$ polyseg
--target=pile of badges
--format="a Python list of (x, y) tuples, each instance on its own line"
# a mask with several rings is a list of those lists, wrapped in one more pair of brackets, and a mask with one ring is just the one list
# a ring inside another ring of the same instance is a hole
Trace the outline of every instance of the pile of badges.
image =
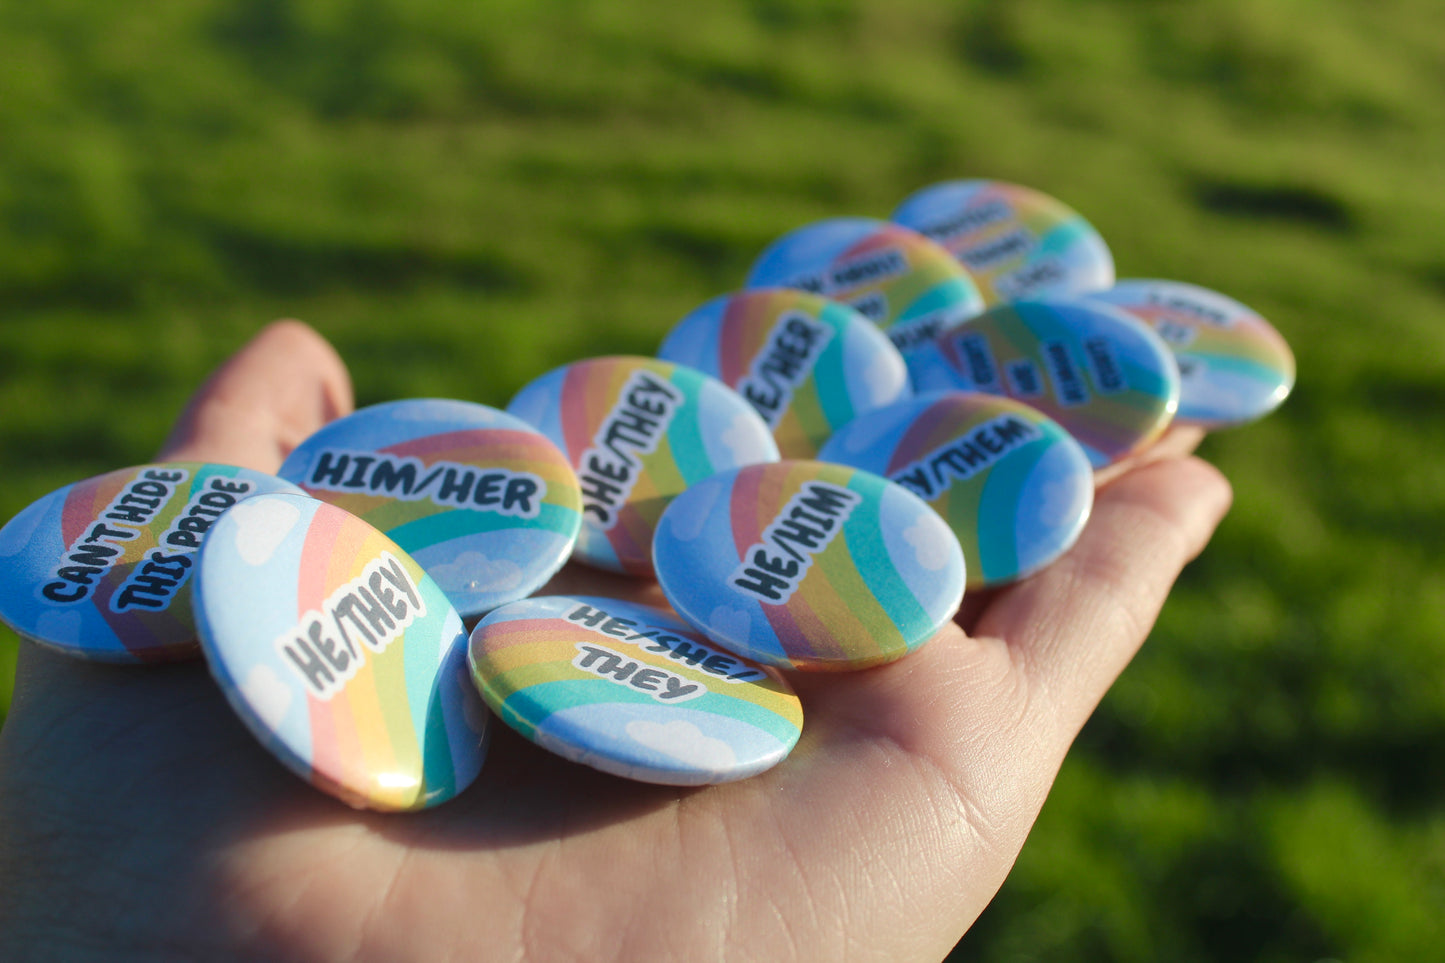
[[(32, 504), (0, 530), (0, 618), (32, 641), (83, 659), (132, 664), (204, 657), (227, 699), (257, 738), (300, 777), (354, 806), (394, 811), (425, 808), (457, 795), (482, 771), (492, 714), (539, 746), (607, 773), (662, 784), (699, 785), (745, 778), (779, 763), (800, 739), (803, 713), (787, 672), (861, 670), (914, 652), (956, 614), (965, 589), (1006, 585), (1048, 566), (1076, 542), (1093, 506), (1094, 471), (1138, 454), (1175, 422), (1215, 428), (1246, 423), (1273, 411), (1293, 387), (1294, 359), (1279, 333), (1245, 305), (1191, 284), (1153, 280), (1118, 281), (1104, 240), (1077, 212), (1038, 192), (997, 181), (955, 181), (907, 197), (890, 220), (831, 219), (792, 231), (759, 255), (742, 290), (709, 301), (675, 324), (657, 356), (582, 359), (531, 381), (503, 411), (458, 400), (404, 400), (363, 409), (323, 427), (294, 450), (274, 476), (223, 464), (161, 463), (114, 471), (61, 489)], [(605, 597), (537, 594), (568, 560), (659, 584), (674, 612)]]

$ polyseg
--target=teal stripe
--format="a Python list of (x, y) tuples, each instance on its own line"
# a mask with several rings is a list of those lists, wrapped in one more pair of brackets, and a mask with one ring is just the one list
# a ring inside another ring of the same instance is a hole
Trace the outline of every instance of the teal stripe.
[(1171, 396), (1163, 369), (1151, 370), (1126, 357), (1121, 357), (1120, 361), (1125, 379), (1126, 391), (1108, 396), (1098, 391), (1090, 368), (1084, 367), (1091, 389), (1100, 397), (1133, 407), (1153, 410), (1158, 402)]
[[(438, 697), (428, 709), (424, 728), (421, 732), (420, 746), (422, 755), (424, 792), (428, 795), (441, 793), (448, 798), (456, 793), (456, 773), (453, 765), (452, 750), (442, 700)], [(438, 686), (445, 684), (438, 680)]]
[(881, 514), (883, 487), (878, 481), (861, 473), (855, 473), (846, 486), (863, 495), (863, 500), (853, 511), (844, 527), (844, 536), (849, 552), (861, 575), (876, 599), (906, 639), (913, 639), (920, 643), (933, 629), (936, 621), (912, 592), (894, 566), (882, 537)]
[(409, 522), (387, 533), (390, 538), (407, 551), (438, 544), (464, 536), (514, 528), (543, 529), (569, 539), (578, 526), (578, 513), (562, 506), (543, 503), (536, 517), (528, 519), (481, 510), (459, 509), (438, 513)]
[[(579, 706), (617, 703), (665, 706), (641, 691), (600, 678), (563, 680), (535, 685), (514, 693), (503, 704), (503, 716), (511, 725), (514, 718), (526, 718), (522, 734), (527, 736), (552, 713)], [(751, 725), (787, 745), (797, 740), (799, 729), (784, 718), (762, 707), (737, 698), (710, 691), (705, 695), (677, 704), (683, 707), (733, 719)]]
[(894, 323), (899, 323), (944, 308), (961, 306), (978, 301), (978, 295), (972, 282), (962, 278), (954, 278), (936, 285), (914, 301), (895, 319)]
[(1040, 241), (1037, 250), (1038, 255), (1057, 255), (1066, 253), (1067, 249), (1094, 232), (1092, 227), (1083, 217), (1075, 217), (1063, 222), (1049, 229)]
[(845, 333), (849, 322), (856, 320), (846, 308), (838, 304), (828, 304), (819, 314), (818, 320), (830, 326), (835, 333), (815, 364), (811, 380), (822, 411), (829, 426), (836, 428), (852, 421), (856, 413), (849, 390), (845, 357)]
[(991, 580), (1002, 574), (1018, 572), (1017, 517), (1019, 512), (1030, 511), (1030, 506), (1018, 504), (1019, 494), (1037, 464), (1053, 442), (1049, 437), (1042, 437), (1011, 452), (990, 468), (979, 502), (978, 533), (978, 551), (983, 578)]
[(440, 689), (449, 683), (442, 673), (457, 668), (451, 657), (439, 671), (438, 666), (441, 647), (451, 645), (454, 637), (444, 637), (436, 644), (416, 644), (414, 633), (444, 635), (440, 630), (447, 625), (461, 631), (461, 621), (451, 622), (449, 602), (433, 581), (425, 580), (418, 585), (428, 612), (426, 617), (408, 629), (405, 636), (392, 645), (403, 645), (403, 680), (413, 730), (417, 735), (422, 760), (424, 788), (429, 795), (440, 790), (451, 796), (457, 788), (446, 717), (440, 696)]
[(688, 488), (714, 473), (700, 426), (703, 392), (707, 387), (700, 376), (687, 369), (679, 368), (669, 380), (683, 390), (688, 400), (676, 413), (668, 427), (667, 436), (676, 468)]
[[(1072, 347), (1078, 344), (1079, 335), (1077, 330), (1062, 320), (1054, 308), (1047, 305), (1021, 303), (1010, 306), (1010, 312), (1016, 316), (1038, 341), (1064, 341)], [(1082, 359), (1074, 355), (1075, 364), (1080, 364)]]

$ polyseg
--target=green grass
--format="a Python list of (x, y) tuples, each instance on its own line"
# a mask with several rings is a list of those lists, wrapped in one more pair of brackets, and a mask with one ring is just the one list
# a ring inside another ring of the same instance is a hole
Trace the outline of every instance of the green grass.
[[(1425, 0), (1074, 4), (1061, 0), (946, 5), (917, 0), (762, 0), (749, 4), (441, 3), (436, 0), (163, 0), (143, 5), (58, 0), (0, 6), (0, 465), (0, 519), (63, 483), (150, 457), (187, 392), (264, 320), (300, 316), (331, 337), (352, 367), (361, 403), (432, 394), (498, 404), (543, 369), (589, 353), (650, 351), (691, 306), (740, 282), (751, 260), (772, 237), (810, 219), (845, 214), (885, 215), (909, 190), (946, 177), (991, 176), (1041, 187), (1084, 212), (1111, 243), (1122, 275), (1189, 279), (1242, 299), (1273, 319), (1298, 352), (1298, 392), (1271, 420), (1212, 437), (1204, 450), (1236, 483), (1237, 506), (1206, 555), (1185, 576), (1152, 640), (1083, 734), (1013, 875), (960, 954), (982, 960), (1389, 960), (1434, 958), (1445, 914), (1445, 570), (1437, 547), (1445, 533), (1445, 121), (1445, 10)], [(8, 703), (13, 636), (0, 637), (0, 713)]]

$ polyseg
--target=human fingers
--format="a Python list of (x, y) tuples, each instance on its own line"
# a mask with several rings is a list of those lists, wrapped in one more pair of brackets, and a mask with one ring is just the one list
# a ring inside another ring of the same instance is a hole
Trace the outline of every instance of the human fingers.
[(1046, 570), (998, 594), (977, 620), (975, 634), (1004, 640), (1012, 651), (1032, 692), (1031, 710), (1042, 713), (1066, 741), (1071, 741), (1109, 687), (1143, 642), (1182, 567), (1202, 550), (1233, 500), (1228, 482), (1215, 468), (1196, 458), (1161, 457), (1118, 476), (1098, 491), (1091, 519), (1076, 546)]
[(269, 325), (219, 367), (189, 401), (160, 452), (161, 459), (220, 462), (273, 473), (297, 444), (324, 424), (351, 411), (354, 403), (350, 378), (344, 363), (329, 343), (306, 324), (285, 319)]

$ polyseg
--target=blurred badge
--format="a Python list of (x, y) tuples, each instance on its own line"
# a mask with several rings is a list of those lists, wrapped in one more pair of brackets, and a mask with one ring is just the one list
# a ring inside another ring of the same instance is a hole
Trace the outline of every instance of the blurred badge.
[(1037, 408), (1065, 428), (1080, 443), (1094, 468), (1101, 468), (1144, 448), (1167, 428), (1178, 405), (1179, 377), (1174, 358), (1164, 342), (1145, 324), (1112, 306), (1081, 301), (1029, 301), (997, 306), (937, 340), (909, 360), (914, 384), (917, 391), (962, 390), (1004, 395)]
[(896, 224), (867, 218), (838, 218), (817, 222), (794, 230), (771, 244), (752, 266), (746, 287), (786, 287), (800, 289), (846, 303), (878, 325), (905, 356), (943, 331), (948, 331), (983, 309), (984, 303), (975, 280), (946, 250), (920, 234)]
[(580, 481), (583, 522), (575, 556), (596, 568), (643, 576), (652, 576), (651, 545), (656, 522), (669, 501), (684, 489), (718, 471), (749, 463), (778, 460), (778, 451), (767, 425), (741, 396), (716, 379), (689, 367), (642, 357), (612, 356), (582, 360), (547, 373), (523, 387), (508, 405), (508, 411), (538, 428), (563, 451)]
[(581, 524), (579, 490), (575, 476), (561, 451), (532, 426), (500, 410), (463, 401), (415, 399), (370, 406), (324, 426), (290, 454), (278, 473), (316, 497), (337, 505), (383, 531), (424, 567), (465, 619), (531, 593), (545, 583), (568, 559)]
[(886, 477), (920, 496), (946, 520), (964, 549), (969, 588), (998, 586), (1026, 576), (1053, 562), (1077, 540), (1091, 511), (1094, 485), (1092, 468), (1082, 449), (1064, 429), (1035, 409), (1008, 399), (978, 393), (948, 392), (924, 395), (863, 415), (836, 433), (819, 455), (819, 460), (851, 465)]
[(900, 354), (876, 326), (848, 306), (802, 291), (771, 287), (716, 297), (688, 315), (672, 330), (659, 352), (660, 358), (694, 367), (722, 380), (744, 397), (770, 426), (783, 458), (812, 458), (829, 435), (856, 416), (911, 395), (907, 369)]
[(626, 778), (672, 785), (701, 785), (742, 779), (772, 767), (789, 753), (801, 735), (802, 715), (799, 699), (777, 671), (753, 664), (707, 642), (697, 632), (660, 609), (608, 599), (558, 596), (522, 600), (492, 612), (472, 631), (469, 651), (474, 681), (497, 716), (524, 736), (565, 758)]
[(859, 669), (899, 659), (931, 638), (957, 612), (965, 585), (964, 562), (958, 541), (940, 516), (913, 493), (878, 476), (854, 468), (811, 461), (787, 461), (746, 467), (709, 478), (686, 491), (668, 507), (658, 528), (655, 551), (658, 580), (669, 602), (686, 621), (729, 650), (767, 664), (798, 669)]
[(1079, 214), (1056, 199), (1026, 187), (992, 180), (961, 180), (936, 184), (918, 191), (905, 200), (892, 215), (892, 220), (924, 234), (947, 248), (977, 280), (988, 304), (1028, 299), (1076, 295), (1109, 287), (1114, 282), (1114, 265), (1110, 251), (1099, 233)]
[(70, 655), (113, 663), (142, 663), (193, 658), (199, 654), (191, 597), (196, 554), (222, 513), (240, 501), (262, 492), (298, 492), (294, 486), (267, 474), (235, 466), (188, 462), (152, 464), (118, 470), (64, 487), (28, 506), (0, 530), (0, 618), (23, 636)]
[(205, 656), (228, 701), (258, 740), (299, 776), (356, 808), (412, 811), (453, 798), (477, 776), (485, 753), (488, 714), (468, 679), (463, 622), (435, 582), (394, 541), (342, 509), (303, 495), (261, 495), (221, 518), (202, 552), (196, 580), (197, 614)]
[(1208, 289), (1180, 282), (1157, 280), (1127, 280), (1091, 296), (1116, 306), (1150, 324), (1175, 354), (1182, 382), (1177, 417), (1180, 421), (1212, 428), (1244, 424), (1264, 416), (1280, 405), (1294, 387), (1295, 361), (1287, 342), (1269, 322), (1245, 305)]

